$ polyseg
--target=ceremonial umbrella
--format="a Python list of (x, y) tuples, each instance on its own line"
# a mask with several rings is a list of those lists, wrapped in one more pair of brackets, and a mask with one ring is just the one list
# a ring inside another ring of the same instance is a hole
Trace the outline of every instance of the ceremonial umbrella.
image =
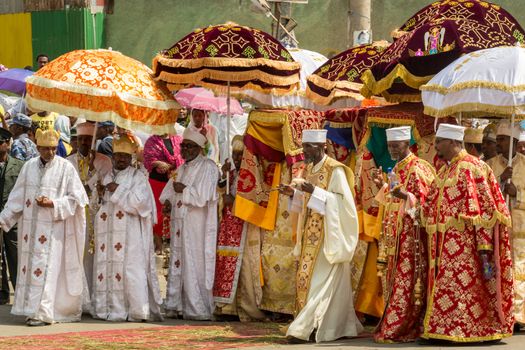
[[(422, 8), (401, 25), (399, 29), (394, 30), (393, 35), (396, 39), (409, 32), (419, 28), (423, 25), (438, 19), (451, 19), (472, 20), (477, 21), (481, 19), (492, 22), (497, 26), (502, 26), (502, 31), (512, 34), (513, 24), (517, 22), (510, 13), (509, 13), (499, 5), (491, 3), (487, 1), (479, 0), (438, 0)], [(523, 37), (516, 37), (521, 41)]]
[(65, 54), (52, 61), (28, 78), (26, 100), (29, 107), (35, 110), (45, 110), (95, 121), (105, 121), (110, 120), (122, 128), (141, 131), (151, 134), (159, 134), (172, 133), (181, 108), (165, 85), (153, 79), (151, 70), (143, 64), (118, 52), (109, 50), (77, 50)]
[[(299, 87), (299, 78), (300, 64), (294, 61), (290, 53), (272, 36), (260, 30), (229, 22), (225, 24), (196, 29), (176, 43), (170, 48), (159, 53), (153, 60), (153, 71), (158, 79), (167, 82), (170, 89), (176, 90), (195, 84), (210, 88), (219, 93), (226, 93), (229, 101), (231, 92), (238, 92), (244, 89), (252, 89), (275, 94), (285, 94), (293, 91)], [(230, 110), (228, 101), (227, 148), (230, 155)]]
[[(228, 113), (227, 108), (227, 97), (215, 96), (212, 91), (204, 88), (196, 87), (194, 88), (189, 88), (180, 90), (175, 94), (175, 98), (181, 106), (191, 109), (199, 109), (218, 113), (224, 115)], [(242, 115), (244, 111), (239, 101), (236, 99), (230, 98), (230, 112), (235, 115)]]
[[(316, 104), (311, 100), (306, 97), (307, 77), (325, 63), (328, 59), (320, 53), (303, 49), (293, 48), (288, 50), (295, 61), (301, 64), (300, 77), (300, 86), (298, 90), (286, 95), (276, 95), (272, 93), (265, 93), (255, 90), (243, 90), (239, 97), (253, 101), (256, 105), (268, 108), (293, 108), (298, 107), (306, 109), (313, 109), (318, 110), (324, 107)], [(353, 105), (358, 104), (358, 101), (354, 101)]]
[(379, 58), (381, 54), (389, 44), (385, 41), (380, 41), (372, 44), (355, 47), (342, 52), (327, 61), (307, 78), (306, 96), (316, 103), (323, 105), (328, 105), (333, 103), (336, 99), (346, 98), (358, 101), (363, 100), (363, 96), (359, 92), (362, 87), (362, 83), (360, 78), (362, 73), (373, 66)]
[[(483, 49), (504, 46), (513, 45), (524, 40), (525, 34), (524, 30), (512, 16), (500, 8), (487, 3), (488, 8), (483, 13), (480, 9), (485, 7), (482, 3), (471, 2), (470, 8), (466, 2), (456, 6), (456, 2), (446, 1), (446, 6), (442, 6), (443, 11), (432, 16), (428, 14), (416, 24), (414, 18), (401, 28), (409, 29), (416, 28), (401, 36), (383, 53), (376, 64), (368, 70), (364, 72), (361, 78), (365, 86), (361, 91), (364, 96), (382, 95), (391, 102), (416, 102), (421, 100), (418, 88), (427, 82), (438, 72), (463, 54)], [(462, 13), (454, 16), (453, 13)], [(441, 8), (436, 6), (434, 10)], [(470, 10), (475, 11), (469, 14)]]
[(25, 69), (16, 69), (8, 69), (0, 72), (0, 90), (8, 91), (20, 95), (24, 95), (26, 88), (26, 78), (34, 74), (33, 72)]
[[(421, 86), (424, 109), (425, 113), (435, 117), (444, 117), (455, 114), (468, 117), (483, 116), (489, 115), (504, 118), (510, 118), (512, 127), (514, 127), (515, 118), (525, 119), (525, 49), (521, 47), (501, 47), (477, 51), (463, 56), (459, 58), (436, 75), (425, 85)], [(512, 165), (512, 149), (513, 143), (511, 142), (509, 151), (508, 164)]]

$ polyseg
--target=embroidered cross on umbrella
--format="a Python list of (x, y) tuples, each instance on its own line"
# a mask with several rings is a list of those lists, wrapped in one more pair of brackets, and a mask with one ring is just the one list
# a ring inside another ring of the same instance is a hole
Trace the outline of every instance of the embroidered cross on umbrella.
[[(230, 106), (230, 97), (232, 92), (238, 92), (244, 89), (250, 89), (277, 94), (286, 94), (292, 92), (299, 87), (299, 78), (300, 64), (294, 61), (290, 53), (272, 36), (260, 30), (229, 22), (225, 24), (196, 29), (176, 43), (170, 48), (159, 53), (153, 60), (153, 71), (157, 78), (168, 83), (168, 88), (176, 90), (193, 85), (208, 87), (218, 93), (227, 93), (227, 144), (229, 156), (231, 151), (230, 138), (231, 119)], [(230, 185), (227, 184), (227, 193)]]

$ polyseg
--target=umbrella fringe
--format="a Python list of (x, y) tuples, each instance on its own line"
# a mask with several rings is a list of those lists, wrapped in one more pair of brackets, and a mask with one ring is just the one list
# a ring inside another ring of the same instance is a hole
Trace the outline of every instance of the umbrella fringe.
[(177, 68), (186, 68), (190, 69), (209, 68), (232, 67), (251, 67), (255, 68), (263, 66), (270, 67), (274, 69), (285, 71), (293, 71), (295, 70), (298, 75), (301, 66), (299, 62), (291, 61), (280, 61), (263, 58), (256, 58), (252, 59), (248, 58), (229, 58), (211, 57), (192, 59), (170, 59), (159, 54), (154, 57), (152, 65), (155, 72), (159, 63), (165, 66)]
[[(292, 93), (297, 90), (298, 86), (290, 86), (279, 88), (274, 87), (270, 89), (261, 87), (261, 86), (249, 82), (241, 88), (239, 88), (232, 86), (230, 89), (233, 97), (242, 96), (242, 90), (253, 90), (264, 93), (268, 93), (273, 94), (278, 96), (287, 95)], [(226, 95), (227, 91), (227, 86), (218, 84), (210, 83), (201, 81), (197, 83), (200, 86), (208, 88), (212, 90), (216, 93)], [(173, 91), (177, 91), (188, 87), (188, 84), (174, 84), (168, 83), (167, 86), (169, 90)]]
[(429, 91), (438, 93), (442, 95), (445, 95), (467, 89), (483, 89), (498, 90), (507, 93), (520, 93), (525, 92), (525, 85), (521, 85), (511, 86), (501, 83), (486, 81), (466, 81), (447, 87), (449, 88), (436, 84), (431, 84), (423, 85), (419, 88), (423, 91)]
[(320, 105), (327, 106), (335, 102), (339, 99), (346, 98), (352, 98), (359, 102), (365, 99), (360, 93), (342, 90), (336, 88), (331, 91), (330, 95), (326, 96), (323, 96), (315, 92), (308, 87), (306, 91), (306, 95), (309, 99), (315, 103)]
[(361, 92), (364, 96), (368, 98), (373, 95), (378, 95), (392, 87), (396, 79), (400, 78), (408, 86), (415, 89), (419, 89), (420, 86), (428, 82), (434, 76), (432, 75), (422, 77), (414, 75), (408, 71), (406, 67), (399, 63), (388, 75), (378, 81), (377, 82), (371, 70), (367, 69), (361, 76), (361, 81), (363, 82), (364, 86)]
[(311, 74), (313, 75), (308, 76), (307, 81), (308, 81), (324, 89), (329, 90), (336, 88), (344, 89), (348, 89), (358, 91), (362, 88), (363, 84), (361, 83), (353, 82), (346, 80), (340, 80), (334, 81), (327, 79), (321, 77), (315, 74)]
[(463, 117), (467, 117), (467, 118), (484, 116), (488, 115), (492, 115), (503, 118), (507, 118), (514, 113), (517, 121), (525, 119), (525, 105), (515, 106), (501, 106), (478, 103), (462, 103), (450, 107), (442, 108), (436, 108), (429, 106), (424, 106), (424, 113), (437, 118), (441, 118), (448, 117), (461, 112)]
[(113, 111), (109, 111), (97, 112), (72, 106), (66, 106), (61, 104), (33, 98), (27, 94), (26, 99), (28, 107), (35, 110), (58, 111), (62, 114), (77, 117), (84, 118), (88, 120), (102, 122), (110, 120), (120, 127), (134, 131), (141, 131), (145, 133), (159, 135), (176, 133), (174, 124), (153, 125), (127, 119), (122, 117), (117, 113)]
[(161, 71), (156, 79), (173, 84), (200, 84), (201, 80), (208, 79), (217, 80), (225, 82), (241, 82), (255, 80), (259, 80), (269, 85), (282, 86), (290, 86), (299, 87), (299, 73), (289, 76), (277, 76), (254, 69), (254, 70), (246, 72), (233, 72), (221, 71), (210, 69), (204, 69), (196, 72), (185, 74), (176, 74), (164, 71)]

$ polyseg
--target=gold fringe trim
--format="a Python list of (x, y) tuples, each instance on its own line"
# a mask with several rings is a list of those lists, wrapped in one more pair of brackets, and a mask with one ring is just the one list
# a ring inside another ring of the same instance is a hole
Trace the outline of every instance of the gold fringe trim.
[[(422, 102), (421, 93), (413, 94), (392, 94), (387, 91), (383, 91), (380, 95), (384, 97), (385, 100), (390, 103), (395, 103), (412, 102), (410, 103)], [(370, 91), (367, 86), (363, 85), (362, 89), (360, 91), (361, 95), (362, 95), (366, 98), (372, 98), (375, 94)]]
[(199, 84), (204, 79), (211, 79), (223, 81), (239, 82), (255, 80), (259, 80), (267, 84), (279, 86), (291, 86), (299, 88), (300, 82), (299, 74), (295, 73), (289, 76), (278, 76), (256, 70), (241, 72), (232, 72), (209, 69), (204, 69), (192, 73), (184, 74), (173, 74), (162, 70), (156, 79), (172, 84)]
[(445, 340), (464, 343), (471, 342), (476, 342), (496, 340), (505, 338), (513, 336), (511, 334), (498, 334), (490, 336), (480, 337), (467, 337), (469, 338), (464, 337), (450, 336), (444, 335), (425, 332), (421, 337), (425, 339), (434, 339)]
[[(378, 81), (375, 80), (375, 78), (370, 69), (366, 69), (361, 76), (361, 80), (366, 88), (374, 95), (378, 95), (387, 90), (392, 86), (395, 80), (399, 78), (403, 80), (406, 85), (415, 89), (419, 89), (420, 86), (428, 82), (433, 76), (433, 75), (422, 77), (414, 75), (407, 70), (402, 64), (398, 64), (387, 76)], [(367, 98), (369, 96), (363, 95)]]
[(265, 111), (256, 111), (256, 113), (250, 113), (248, 120), (248, 122), (256, 122), (269, 123), (273, 123), (281, 125), (285, 123), (286, 117), (285, 112)]
[(467, 81), (465, 82), (457, 83), (448, 88), (440, 85), (434, 84), (421, 85), (420, 90), (425, 91), (429, 91), (436, 92), (440, 94), (445, 95), (467, 89), (472, 89), (479, 88), (493, 90), (497, 90), (509, 93), (520, 93), (525, 92), (525, 85), (520, 85), (512, 86), (501, 83), (488, 81)]
[(306, 92), (306, 96), (313, 102), (319, 105), (327, 106), (332, 104), (337, 100), (343, 98), (351, 98), (355, 100), (360, 103), (365, 97), (358, 92), (353, 92), (345, 90), (341, 90), (336, 88), (331, 91), (330, 95), (326, 96), (319, 95), (313, 91), (307, 86)]
[(491, 115), (503, 118), (507, 118), (514, 114), (516, 119), (519, 120), (525, 119), (525, 105), (513, 106), (500, 106), (475, 102), (473, 103), (463, 103), (441, 109), (428, 106), (424, 106), (424, 114), (440, 118), (448, 117), (458, 113), (462, 113), (462, 117), (466, 118), (479, 117), (489, 115)]
[(437, 232), (445, 233), (449, 228), (454, 228), (460, 231), (464, 231), (466, 226), (466, 220), (473, 226), (480, 226), (486, 229), (490, 229), (494, 227), (497, 221), (508, 227), (511, 227), (511, 218), (502, 213), (498, 211), (495, 211), (491, 219), (485, 219), (478, 215), (473, 217), (469, 217), (464, 215), (460, 215), (459, 219), (452, 217), (447, 218), (444, 223), (432, 224), (424, 223), (428, 234), (433, 234)]
[(358, 83), (342, 80), (334, 81), (320, 77), (319, 75), (313, 74), (307, 77), (307, 81), (309, 81), (314, 84), (322, 88), (327, 90), (331, 90), (335, 88), (352, 90), (359, 91), (363, 85), (362, 83)]
[[(267, 89), (249, 82), (241, 88), (232, 86), (230, 88), (230, 92), (231, 96), (236, 97), (243, 98), (243, 93), (244, 89), (249, 89), (264, 93), (272, 94), (276, 95), (281, 96), (292, 94), (296, 91), (297, 87), (293, 85), (281, 88), (275, 88)], [(217, 94), (222, 95), (227, 95), (228, 89), (226, 83), (222, 84), (217, 84), (199, 81), (200, 82), (194, 82), (198, 85), (212, 90)], [(167, 86), (170, 91), (174, 92), (188, 87), (188, 86), (194, 84), (172, 84), (168, 83)]]
[(231, 58), (211, 57), (192, 59), (173, 59), (167, 58), (158, 53), (153, 59), (152, 65), (155, 72), (159, 63), (165, 66), (177, 68), (197, 69), (205, 67), (208, 68), (235, 67), (251, 67), (256, 68), (262, 66), (270, 67), (278, 70), (287, 71), (297, 70), (297, 75), (301, 67), (301, 63), (294, 61), (290, 62), (273, 60), (264, 58)]
[(150, 125), (130, 120), (122, 117), (113, 111), (101, 112), (95, 112), (90, 110), (82, 109), (75, 107), (67, 106), (42, 100), (36, 99), (28, 95), (25, 98), (29, 108), (37, 110), (49, 111), (53, 111), (70, 116), (75, 116), (88, 119), (88, 120), (102, 122), (110, 120), (120, 127), (130, 130), (137, 131), (141, 131), (145, 133), (159, 135), (167, 134), (176, 135), (174, 124), (156, 125)]

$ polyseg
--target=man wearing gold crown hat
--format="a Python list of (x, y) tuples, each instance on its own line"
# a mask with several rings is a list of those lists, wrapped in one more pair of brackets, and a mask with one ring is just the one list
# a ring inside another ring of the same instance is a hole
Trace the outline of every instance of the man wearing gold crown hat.
[(483, 153), (482, 149), (483, 137), (483, 128), (479, 128), (467, 127), (464, 134), (464, 141), (465, 149), (469, 154), (481, 159)]
[[(525, 156), (517, 151), (517, 145), (520, 135), (520, 129), (517, 124), (513, 129), (508, 121), (501, 121), (498, 126), (497, 131), (497, 149), (499, 154), (487, 162), (494, 172), (504, 195), (508, 195), (510, 200), (510, 209), (512, 217), (512, 227), (511, 231), (513, 254), (514, 276), (514, 314), (517, 325), (517, 327), (525, 325), (525, 255), (524, 257), (525, 246)], [(512, 166), (508, 167), (508, 159), (510, 144), (513, 141), (513, 153)]]
[(111, 158), (91, 150), (92, 140), (95, 130), (95, 123), (87, 122), (77, 124), (77, 143), (78, 151), (67, 158), (73, 165), (78, 173), (90, 200), (90, 204), (86, 211), (86, 241), (84, 253), (84, 265), (88, 286), (88, 290), (91, 295), (92, 289), (94, 242), (94, 218), (99, 207), (96, 186), (97, 182), (105, 177), (105, 175), (112, 171), (112, 163)]
[(6, 232), (18, 221), (18, 275), (12, 314), (27, 316), (27, 324), (31, 326), (39, 326), (56, 322), (71, 322), (80, 320), (82, 301), (86, 286), (82, 261), (85, 241), (85, 215), (84, 208), (88, 203), (88, 199), (79, 177), (71, 163), (55, 155), (60, 135), (54, 130), (42, 131), (38, 130), (36, 134), (37, 146), (40, 156), (25, 163), (3, 211), (0, 214), (0, 227)]
[(303, 149), (307, 166), (304, 179), (295, 179), (291, 182), (298, 188), (287, 185), (280, 185), (279, 189), (282, 194), (292, 196), (292, 211), (300, 212), (297, 228), (297, 242), (294, 252), (299, 258), (297, 277), (296, 318), (290, 325), (287, 332), (290, 341), (307, 341), (314, 336), (316, 342), (331, 341), (339, 338), (356, 336), (363, 328), (356, 315), (353, 303), (350, 264), (358, 241), (359, 229), (356, 208), (352, 191), (354, 176), (350, 169), (325, 154), (327, 130), (304, 130), (302, 135)]
[(95, 246), (92, 303), (92, 311), (93, 317), (111, 321), (128, 321), (161, 320), (160, 307), (162, 302), (156, 270), (155, 257), (153, 246), (153, 226), (156, 215), (153, 195), (146, 176), (139, 170), (131, 166), (132, 156), (137, 151), (137, 143), (127, 135), (122, 135), (118, 138), (114, 138), (112, 145), (113, 159), (113, 171), (105, 176), (98, 189), (102, 203), (95, 219)]
[(204, 156), (202, 152), (207, 143), (207, 138), (201, 133), (190, 128), (186, 128), (183, 134), (183, 140), (180, 146), (182, 158), (186, 162), (177, 170), (176, 177), (169, 180), (160, 197), (166, 213), (171, 212), (171, 244), (170, 248), (171, 258), (169, 270), (167, 296), (165, 304), (169, 318), (181, 313), (184, 319), (203, 320), (211, 320), (214, 312), (213, 288), (215, 272), (216, 243), (217, 233), (217, 209), (218, 197), (217, 186), (219, 178), (219, 170), (214, 161)]
[(456, 342), (476, 342), (502, 339), (512, 335), (514, 318), (512, 313), (513, 295), (513, 278), (509, 230), (511, 222), (510, 215), (493, 172), (486, 163), (468, 154), (463, 148), (464, 127), (450, 124), (440, 124), (436, 135), (435, 146), (438, 156), (447, 163), (439, 170), (422, 207), (422, 219), (429, 238), (429, 280), (428, 299), (422, 338), (444, 340)]
[(426, 232), (420, 226), (421, 222), (419, 216), (420, 206), (426, 197), (435, 175), (432, 165), (412, 154), (410, 150), (411, 129), (409, 125), (386, 130), (388, 149), (391, 156), (397, 163), (392, 170), (395, 177), (390, 179), (389, 183), (384, 182), (381, 168), (376, 170), (374, 181), (380, 190), (375, 198), (381, 206), (383, 223), (378, 260), (378, 271), (383, 277), (386, 288), (383, 292), (386, 304), (384, 312), (374, 337), (377, 342), (404, 342), (415, 341), (422, 332), (422, 322), (425, 310), (427, 271), (428, 264)]

